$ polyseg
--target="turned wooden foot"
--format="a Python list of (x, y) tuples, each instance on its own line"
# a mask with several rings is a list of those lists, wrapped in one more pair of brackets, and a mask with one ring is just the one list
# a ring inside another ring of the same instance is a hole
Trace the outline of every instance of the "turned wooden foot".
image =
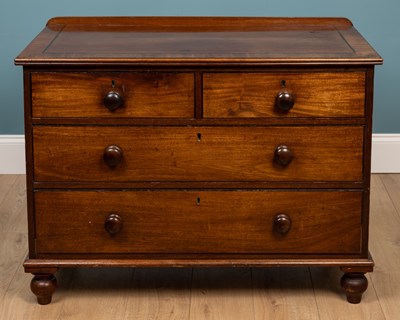
[(365, 273), (345, 273), (341, 279), (341, 287), (345, 290), (347, 297), (348, 303), (356, 304), (360, 303), (362, 295), (366, 290), (368, 286), (368, 281), (364, 274)]
[(53, 274), (35, 274), (31, 282), (31, 288), (32, 292), (36, 295), (38, 303), (41, 305), (45, 305), (50, 303), (52, 299), (52, 296), (55, 291), (57, 287), (57, 280)]

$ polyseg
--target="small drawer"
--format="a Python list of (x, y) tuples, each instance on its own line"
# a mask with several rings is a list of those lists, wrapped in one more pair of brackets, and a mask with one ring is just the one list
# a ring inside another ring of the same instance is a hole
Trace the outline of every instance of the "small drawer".
[(158, 127), (100, 126), (36, 126), (33, 130), (34, 179), (38, 181), (233, 181), (362, 181), (364, 128), (360, 126), (311, 126), (231, 127)]
[(259, 118), (282, 117), (363, 117), (365, 102), (365, 72), (314, 72), (312, 73), (205, 73), (203, 79), (203, 90), (204, 94), (203, 101), (204, 106), (203, 114), (204, 118)]
[(218, 253), (314, 254), (360, 254), (362, 192), (328, 191), (148, 191), (37, 191), (35, 197), (36, 247), (38, 253)]
[(151, 118), (194, 118), (194, 77), (192, 73), (168, 73), (148, 72), (138, 73), (118, 72), (66, 73), (32, 73), (31, 79), (32, 83), (32, 117), (71, 117), (75, 118), (94, 117)]

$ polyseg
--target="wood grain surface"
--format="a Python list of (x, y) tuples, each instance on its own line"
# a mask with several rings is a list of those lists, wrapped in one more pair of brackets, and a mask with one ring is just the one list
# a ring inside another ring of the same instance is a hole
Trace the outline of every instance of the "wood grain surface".
[[(308, 127), (304, 126), (240, 127), (103, 127), (99, 126), (77, 127), (38, 126), (33, 129), (34, 171), (35, 181), (362, 181), (362, 164), (364, 127), (352, 126), (320, 126)], [(122, 149), (124, 154), (122, 162), (111, 170), (103, 160), (104, 149), (110, 145), (117, 145)], [(288, 166), (282, 166), (274, 162), (275, 147), (284, 144), (293, 152), (293, 160)]]
[(184, 65), (202, 64), (207, 65), (267, 65), (290, 64), (294, 65), (337, 64), (353, 65), (378, 64), (382, 63), (382, 59), (360, 35), (347, 18), (250, 18), (228, 17), (127, 17), (123, 18), (103, 17), (75, 17), (52, 19), (37, 38), (15, 59), (16, 64), (25, 65), (111, 65), (163, 65), (167, 64)]
[[(204, 118), (242, 118), (295, 117), (363, 117), (365, 100), (365, 74), (361, 72), (312, 72), (308, 73), (294, 72), (272, 72), (270, 73), (205, 73), (203, 81), (204, 90), (203, 109)], [(295, 97), (294, 107), (288, 112), (282, 113), (274, 107), (276, 95), (282, 90), (289, 90)], [(282, 89), (282, 80), (286, 85)]]
[[(143, 118), (194, 118), (194, 75), (190, 73), (169, 73), (161, 72), (157, 73), (141, 72), (102, 72), (62, 73), (40, 72), (31, 74), (32, 84), (32, 117), (72, 117), (76, 118), (95, 117), (128, 118), (126, 117)], [(105, 107), (103, 100), (108, 92), (118, 92), (124, 100), (123, 106), (112, 112)]]
[[(36, 228), (36, 249), (38, 253), (210, 253), (293, 253), (356, 254), (360, 252), (361, 221), (361, 192), (331, 192), (233, 191), (119, 191), (42, 191), (35, 194)], [(118, 214), (122, 219), (123, 223), (121, 231), (113, 235), (108, 234), (104, 228), (104, 222), (110, 213)], [(274, 216), (283, 212), (292, 219), (291, 229), (285, 234), (280, 234), (274, 227)]]

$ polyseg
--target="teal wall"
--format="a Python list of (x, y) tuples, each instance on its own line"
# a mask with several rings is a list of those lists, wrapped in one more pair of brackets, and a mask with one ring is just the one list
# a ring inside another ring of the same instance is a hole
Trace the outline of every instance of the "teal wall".
[(400, 2), (396, 0), (236, 0), (74, 0), (65, 1), (49, 0), (11, 0), (13, 1), (1, 0), (0, 9), (0, 134), (23, 134), (23, 124), (22, 68), (13, 65), (13, 59), (44, 26), (47, 20), (54, 16), (80, 16), (107, 15), (144, 16), (149, 15), (160, 16), (164, 15), (215, 16), (317, 16), (325, 17), (342, 16), (350, 18), (355, 26), (385, 59), (384, 65), (376, 68), (374, 124), (374, 133), (400, 133), (400, 108), (397, 94), (400, 94), (400, 81), (396, 75), (400, 73), (400, 20), (398, 14), (400, 10)]

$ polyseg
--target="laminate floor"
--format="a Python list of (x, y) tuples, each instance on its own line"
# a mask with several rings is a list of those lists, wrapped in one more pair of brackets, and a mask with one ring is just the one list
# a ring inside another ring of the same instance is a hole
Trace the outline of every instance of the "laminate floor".
[(57, 275), (59, 286), (50, 305), (39, 306), (29, 288), (31, 275), (24, 273), (22, 263), (27, 253), (25, 175), (0, 175), (0, 320), (36, 320), (82, 319), (86, 320), (135, 319), (223, 320), (302, 319), (306, 320), (345, 319), (400, 320), (400, 175), (390, 174), (372, 175), (370, 231), (370, 251), (376, 263), (375, 271), (367, 275), (370, 285), (359, 305), (348, 304), (339, 284), (341, 273), (338, 268), (225, 268), (207, 269), (203, 268), (129, 269), (63, 269)]

